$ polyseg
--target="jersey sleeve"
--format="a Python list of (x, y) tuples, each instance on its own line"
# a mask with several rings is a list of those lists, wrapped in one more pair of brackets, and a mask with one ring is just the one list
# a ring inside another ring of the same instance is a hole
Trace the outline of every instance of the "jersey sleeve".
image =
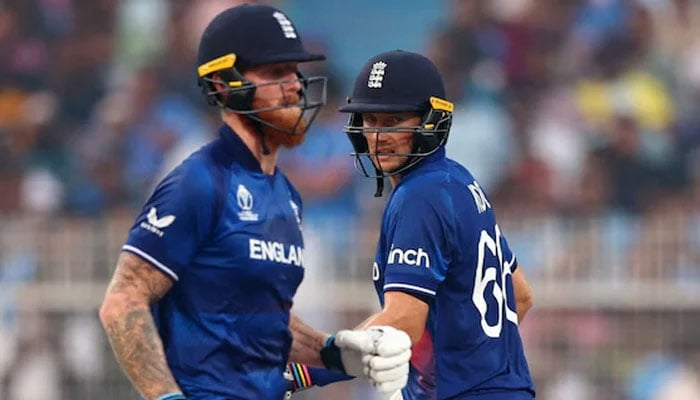
[(501, 245), (503, 257), (503, 261), (509, 265), (511, 272), (514, 272), (518, 266), (518, 262), (514, 254), (509, 246), (507, 241), (505, 235), (501, 234)]
[(385, 266), (384, 291), (403, 291), (425, 300), (429, 300), (433, 298), (439, 285), (444, 279), (452, 257), (449, 245), (454, 234), (453, 212), (449, 201), (438, 189), (437, 193), (417, 193), (411, 196), (403, 196), (397, 201), (396, 208), (392, 207), (386, 234), (388, 250)]
[(161, 181), (145, 204), (130, 231), (122, 250), (138, 255), (175, 281), (179, 280), (179, 274), (189, 265), (199, 246), (208, 236), (213, 224), (217, 198), (221, 189), (216, 186), (211, 172), (202, 161), (188, 160), (173, 171)]

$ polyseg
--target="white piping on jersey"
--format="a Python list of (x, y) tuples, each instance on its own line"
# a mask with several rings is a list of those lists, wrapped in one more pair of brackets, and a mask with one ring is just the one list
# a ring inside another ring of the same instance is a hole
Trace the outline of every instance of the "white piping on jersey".
[(436, 295), (436, 291), (412, 285), (399, 283), (392, 283), (384, 285), (384, 290), (388, 289), (399, 288), (408, 289), (417, 291), (425, 293), (433, 296)]
[(124, 245), (121, 249), (132, 252), (142, 257), (167, 274), (172, 277), (175, 281), (179, 281), (179, 277), (170, 269), (163, 264), (158, 261), (154, 258), (140, 249), (130, 245)]

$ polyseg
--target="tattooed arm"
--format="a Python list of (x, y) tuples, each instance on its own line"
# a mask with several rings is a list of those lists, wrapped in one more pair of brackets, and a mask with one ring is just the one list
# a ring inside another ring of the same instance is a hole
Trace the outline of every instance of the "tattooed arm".
[(172, 286), (173, 282), (142, 258), (129, 252), (122, 252), (117, 263), (117, 267), (100, 310), (100, 318), (105, 329), (117, 360), (136, 389), (147, 400), (152, 400), (168, 393), (181, 392), (167, 364), (161, 340), (150, 311), (150, 305), (166, 294)]

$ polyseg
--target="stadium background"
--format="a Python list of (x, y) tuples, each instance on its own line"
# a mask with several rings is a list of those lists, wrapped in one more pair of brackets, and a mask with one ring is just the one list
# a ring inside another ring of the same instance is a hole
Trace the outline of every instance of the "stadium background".
[[(284, 154), (280, 163), (304, 194), (307, 273), (295, 307), (304, 318), (328, 331), (355, 324), (377, 307), (370, 283), (370, 270), (383, 199), (373, 199), (372, 185), (351, 170), (350, 146), (341, 130), (344, 118), (333, 110), (347, 96), (355, 72), (370, 55), (395, 48), (424, 52), (440, 65), (457, 108), (447, 154), (467, 164), (490, 195), (502, 227), (533, 285), (536, 305), (521, 328), (540, 399), (700, 400), (697, 378), (700, 365), (700, 50), (700, 2), (693, 0), (414, 0), (373, 1), (286, 0), (270, 3), (286, 9), (311, 47), (328, 53), (328, 62), (312, 68), (330, 77), (330, 104), (301, 148)], [(193, 55), (198, 36), (211, 16), (235, 0), (0, 0), (0, 400), (101, 398), (109, 400), (137, 398), (115, 362), (98, 322), (96, 311), (133, 215), (162, 173), (213, 134), (217, 113), (206, 108), (195, 84)], [(298, 394), (299, 399), (376, 399), (371, 389), (356, 381)]]

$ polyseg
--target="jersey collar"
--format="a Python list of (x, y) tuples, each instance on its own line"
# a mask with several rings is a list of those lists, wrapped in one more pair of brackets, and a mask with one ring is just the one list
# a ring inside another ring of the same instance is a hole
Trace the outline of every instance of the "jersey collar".
[(401, 174), (401, 182), (410, 176), (420, 173), (419, 171), (424, 170), (431, 169), (435, 167), (437, 163), (446, 158), (446, 153), (445, 148), (443, 145), (432, 154), (424, 158), (419, 162)]
[(223, 124), (219, 129), (219, 142), (226, 153), (231, 156), (236, 163), (251, 171), (263, 173), (262, 172), (259, 161), (255, 157), (250, 150), (241, 139), (227, 124)]

